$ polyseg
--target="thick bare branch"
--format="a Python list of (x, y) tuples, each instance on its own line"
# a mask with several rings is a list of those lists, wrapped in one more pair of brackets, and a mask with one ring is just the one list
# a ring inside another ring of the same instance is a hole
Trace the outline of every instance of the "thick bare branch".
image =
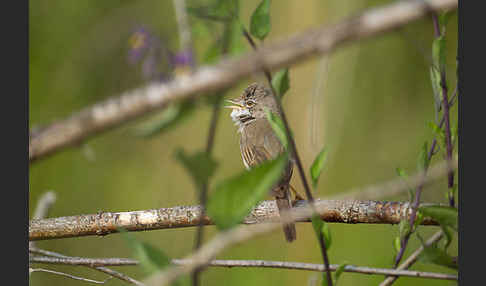
[[(131, 231), (138, 231), (195, 226), (199, 224), (200, 210), (199, 206), (178, 206), (178, 207), (126, 212), (103, 212), (96, 214), (34, 220), (29, 221), (29, 241), (93, 235), (105, 235), (116, 232), (121, 228)], [(351, 223), (376, 223), (397, 224), (403, 216), (410, 213), (409, 203), (399, 202), (364, 201), (352, 200), (317, 200), (316, 207), (322, 219), (330, 222)], [(422, 173), (410, 177), (408, 185), (399, 178), (382, 184), (360, 189), (364, 195), (375, 194), (385, 195), (388, 189), (395, 195), (400, 190), (404, 191), (419, 184)], [(264, 222), (274, 222), (280, 219), (279, 213), (274, 201), (264, 201), (256, 207), (242, 223), (247, 224), (252, 224)], [(300, 201), (292, 210), (292, 216), (298, 221), (309, 221), (310, 211), (304, 201)], [(442, 162), (430, 168), (426, 181), (429, 182), (438, 178), (447, 172), (446, 162)], [(208, 225), (213, 224), (209, 217), (203, 216), (203, 224)], [(357, 190), (349, 193), (355, 198), (361, 192)], [(425, 219), (422, 224), (436, 224), (432, 221)], [(457, 168), (457, 161), (454, 161), (453, 168)]]
[[(117, 232), (121, 228), (131, 231), (138, 231), (199, 226), (200, 206), (176, 206), (178, 207), (116, 213), (106, 212), (95, 214), (35, 220), (31, 220), (29, 228), (29, 240), (39, 240), (96, 235), (105, 235)], [(392, 202), (345, 200), (317, 200), (315, 205), (319, 207), (322, 219), (329, 222), (348, 223), (396, 224), (400, 222), (402, 215), (410, 213), (410, 207), (408, 202)], [(267, 222), (279, 222), (280, 216), (274, 200), (261, 202), (242, 223), (247, 224), (253, 224)], [(301, 201), (292, 211), (296, 217), (300, 211), (302, 218), (297, 221), (310, 221), (310, 211), (305, 201)], [(213, 221), (208, 216), (204, 216), (202, 222), (206, 225), (212, 225)], [(424, 219), (423, 225), (436, 225), (437, 223), (429, 219)]]
[(371, 9), (357, 16), (345, 20), (337, 24), (307, 31), (270, 45), (264, 46), (257, 51), (249, 53), (236, 59), (226, 59), (213, 66), (200, 68), (190, 75), (182, 75), (167, 83), (155, 83), (125, 93), (118, 97), (112, 98), (76, 113), (68, 118), (31, 132), (29, 143), (29, 158), (30, 162), (65, 148), (79, 143), (96, 134), (110, 129), (120, 124), (139, 117), (155, 110), (164, 108), (169, 102), (203, 94), (211, 95), (210, 91), (220, 90), (230, 86), (254, 73), (264, 69), (272, 70), (291, 65), (317, 55), (328, 53), (337, 47), (350, 42), (371, 37), (400, 27), (410, 22), (425, 16), (432, 11), (457, 8), (458, 0), (425, 0), (421, 1), (398, 1), (387, 6)]

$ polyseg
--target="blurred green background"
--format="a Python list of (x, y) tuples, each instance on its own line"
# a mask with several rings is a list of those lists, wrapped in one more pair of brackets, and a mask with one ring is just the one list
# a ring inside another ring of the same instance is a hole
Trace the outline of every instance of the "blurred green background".
[[(316, 198), (345, 192), (351, 188), (396, 178), (395, 167), (402, 167), (410, 173), (415, 172), (418, 154), (424, 141), (432, 139), (432, 132), (426, 122), (434, 119), (433, 97), (429, 76), (433, 30), (431, 19), (427, 18), (390, 33), (343, 47), (326, 57), (312, 59), (290, 68), (291, 88), (283, 101), (304, 165), (308, 168), (323, 145), (327, 145), (330, 151), (327, 169), (321, 176)], [(45, 1), (31, 0), (29, 8), (29, 127), (46, 124), (101, 100), (146, 83), (139, 65), (131, 65), (128, 59), (130, 37), (137, 28), (143, 26), (161, 39), (170, 50), (177, 51), (179, 43), (177, 26), (172, 1), (67, 1), (57, 0)], [(99, 211), (125, 211), (197, 204), (197, 196), (190, 177), (174, 157), (175, 150), (181, 146), (187, 151), (201, 150), (205, 146), (211, 108), (201, 101), (196, 112), (182, 124), (150, 139), (135, 136), (134, 132), (149, 116), (102, 134), (80, 145), (36, 162), (29, 167), (29, 214), (33, 213), (38, 197), (48, 190), (56, 191), (57, 201), (49, 214), (53, 217), (95, 213)], [(271, 2), (272, 29), (266, 41), (271, 42), (322, 24), (335, 22), (365, 9), (390, 3), (394, 1), (316, 0), (300, 1), (280, 0)], [(393, 239), (398, 233), (398, 227), (390, 225), (356, 225), (330, 224), (334, 242), (330, 252), (331, 263), (348, 263), (362, 266), (391, 267), (393, 258)], [(291, 244), (286, 243), (281, 232), (277, 231), (224, 251), (218, 258), (282, 260), (321, 263), (320, 253), (310, 224), (297, 224), (298, 240)], [(202, 275), (203, 285), (305, 285), (319, 274), (303, 271), (267, 269), (209, 268)], [(131, 250), (122, 236), (114, 234), (104, 237), (86, 237), (37, 242), (38, 246), (72, 256), (99, 257), (131, 257)], [(215, 140), (214, 155), (220, 164), (212, 183), (243, 170), (236, 131), (226, 109), (222, 109)], [(183, 257), (191, 251), (196, 228), (136, 232), (136, 237), (161, 249), (174, 258)], [(449, 87), (452, 91), (456, 84), (457, 15), (454, 11), (447, 27), (447, 71)], [(33, 273), (30, 285), (85, 285), (85, 283), (45, 273)], [(384, 277), (344, 273), (339, 285), (377, 285)], [(446, 178), (440, 182), (427, 188), (423, 192), (423, 202), (445, 202)], [(104, 275), (84, 268), (54, 266), (50, 268), (95, 279), (103, 279)], [(394, 285), (453, 285), (457, 283), (423, 279), (401, 278)], [(248, 28), (250, 15), (260, 1), (241, 1), (240, 17)], [(241, 81), (227, 93), (227, 98), (236, 97), (249, 82), (265, 80), (261, 74), (256, 74), (250, 79)], [(213, 35), (203, 33), (194, 37), (198, 59), (207, 47)], [(446, 268), (417, 262), (413, 269), (454, 273)], [(135, 267), (116, 268), (141, 280), (143, 272)], [(291, 183), (303, 194), (302, 184), (295, 173)], [(421, 234), (430, 235), (437, 227), (420, 227)], [(215, 227), (206, 227), (206, 240), (216, 233)], [(419, 245), (418, 239), (412, 238), (407, 254)], [(380, 200), (407, 200), (404, 196), (376, 198)], [(452, 122), (457, 122), (457, 106), (452, 108)], [(106, 285), (123, 285), (121, 281), (112, 278)], [(457, 239), (449, 250), (457, 254)], [(440, 152), (433, 161), (443, 158)], [(251, 49), (243, 42), (246, 50)]]

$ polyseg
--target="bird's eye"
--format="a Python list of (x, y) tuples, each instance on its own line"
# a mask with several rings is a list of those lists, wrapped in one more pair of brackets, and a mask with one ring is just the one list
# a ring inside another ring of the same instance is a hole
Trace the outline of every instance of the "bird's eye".
[(249, 108), (250, 107), (254, 106), (255, 102), (251, 100), (250, 100), (246, 102), (246, 104)]

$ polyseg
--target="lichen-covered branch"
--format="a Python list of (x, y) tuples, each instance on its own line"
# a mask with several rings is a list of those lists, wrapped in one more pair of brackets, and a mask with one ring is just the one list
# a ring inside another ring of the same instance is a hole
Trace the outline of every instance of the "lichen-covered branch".
[(96, 134), (107, 130), (153, 111), (166, 107), (170, 102), (204, 94), (209, 96), (215, 94), (208, 91), (216, 91), (229, 87), (256, 72), (264, 70), (273, 70), (283, 67), (292, 65), (314, 56), (332, 52), (335, 48), (351, 42), (371, 37), (400, 27), (410, 22), (423, 17), (433, 11), (457, 8), (458, 0), (425, 0), (421, 1), (398, 1), (382, 7), (374, 8), (336, 24), (306, 31), (275, 43), (263, 46), (257, 51), (252, 52), (237, 58), (223, 60), (215, 65), (207, 67), (201, 67), (191, 74), (182, 75), (167, 83), (153, 83), (143, 87), (126, 92), (117, 97), (112, 98), (80, 111), (63, 120), (58, 121), (48, 126), (30, 131), (29, 142), (29, 161), (31, 162), (65, 148), (79, 143)]
[[(98, 214), (83, 215), (35, 220), (30, 220), (29, 231), (29, 240), (38, 240), (95, 235), (105, 235), (117, 232), (121, 228), (131, 231), (137, 231), (175, 228), (199, 226), (200, 206), (176, 206), (178, 207), (126, 212), (102, 212)], [(316, 205), (321, 210), (320, 214), (322, 219), (329, 222), (344, 223), (354, 223), (393, 224), (399, 223), (403, 216), (410, 213), (410, 206), (408, 202), (365, 201), (351, 200), (317, 200)], [(280, 216), (274, 200), (261, 202), (242, 223), (247, 224), (253, 224), (265, 222), (279, 222)], [(296, 221), (310, 221), (310, 211), (305, 201), (299, 201), (292, 211), (296, 216), (300, 213), (302, 217)], [(203, 225), (210, 225), (214, 223), (208, 216), (203, 216)], [(422, 223), (426, 225), (436, 225), (436, 222), (426, 218)]]

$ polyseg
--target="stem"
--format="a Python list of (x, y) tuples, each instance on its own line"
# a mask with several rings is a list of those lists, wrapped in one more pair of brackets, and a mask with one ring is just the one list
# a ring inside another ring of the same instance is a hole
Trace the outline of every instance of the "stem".
[[(452, 149), (449, 114), (449, 107), (455, 102), (454, 99), (449, 103), (445, 69), (439, 66), (441, 78), (440, 83), (442, 90), (442, 97), (443, 117), (439, 125), (441, 129), (445, 122), (446, 158), (447, 162), (451, 162), (452, 158)], [(410, 225), (412, 229), (415, 221), (423, 185), (420, 185), (417, 190), (410, 218)], [(401, 242), (401, 247), (395, 261), (395, 269), (402, 258), (412, 232), (409, 232)], [(432, 17), (434, 28), (434, 34), (436, 38), (440, 37), (441, 33), (437, 14), (433, 11)], [(448, 163), (448, 187), (450, 190), (453, 188), (454, 180), (454, 172)], [(435, 137), (428, 155), (429, 162), (433, 154), (436, 144), (437, 140)], [(449, 190), (449, 204), (452, 208), (455, 205), (453, 193)], [(426, 168), (424, 171), (424, 177), (427, 170)]]

